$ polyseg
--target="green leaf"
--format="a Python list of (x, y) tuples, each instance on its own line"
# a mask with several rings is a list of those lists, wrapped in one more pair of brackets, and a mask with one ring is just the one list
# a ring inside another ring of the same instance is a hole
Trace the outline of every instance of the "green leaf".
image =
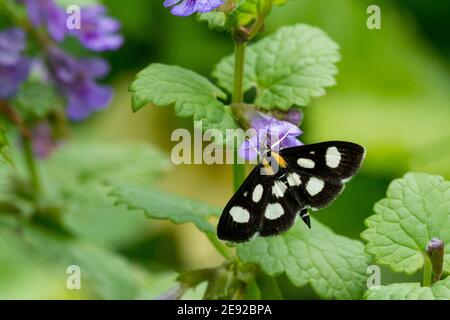
[[(417, 173), (408, 173), (401, 179), (394, 180), (390, 185), (387, 191), (387, 197), (376, 203), (374, 208), (375, 214), (369, 217), (365, 222), (368, 227), (360, 236), (367, 241), (366, 250), (375, 256), (377, 263), (389, 265), (396, 272), (412, 273), (422, 268), (425, 260), (425, 247), (432, 237), (437, 237), (450, 244), (450, 182), (439, 176)], [(446, 245), (445, 254), (444, 272), (450, 273), (450, 248)]]
[(153, 177), (168, 169), (170, 164), (165, 155), (149, 144), (129, 141), (120, 143), (114, 143), (102, 141), (92, 141), (88, 142), (72, 142), (63, 146), (44, 164), (52, 175), (52, 180), (55, 181), (73, 179), (75, 183), (84, 183), (93, 182), (98, 183), (98, 180), (115, 179), (125, 179), (129, 181), (147, 182)]
[(252, 23), (259, 19), (262, 19), (270, 13), (272, 6), (272, 0), (241, 0), (236, 6), (235, 10), (231, 14), (232, 18), (234, 21), (235, 26), (247, 26)]
[(276, 237), (259, 237), (249, 242), (237, 245), (237, 252), (242, 261), (259, 264), (263, 271), (267, 274), (273, 276), (285, 273), (292, 283), (297, 286), (303, 286), (310, 283), (313, 289), (323, 298), (352, 299), (361, 298), (366, 286), (366, 272), (369, 261), (369, 257), (364, 253), (364, 247), (362, 243), (337, 235), (317, 221), (313, 219), (311, 231), (301, 222), (296, 223), (290, 230)]
[(12, 160), (9, 146), (9, 142), (6, 135), (6, 128), (0, 117), (0, 164), (4, 163), (7, 164), (11, 165), (13, 164)]
[(386, 286), (382, 286), (378, 288), (372, 288), (367, 291), (365, 295), (365, 299), (370, 300), (450, 300), (450, 277), (448, 277), (443, 280), (437, 282), (430, 287), (421, 287), (421, 283), (409, 283), (393, 284)]
[(130, 88), (132, 95), (132, 107), (135, 112), (147, 104), (151, 103), (157, 106), (165, 106), (174, 105), (176, 115), (180, 117), (193, 117), (194, 121), (202, 121), (202, 125), (204, 130), (212, 128), (223, 130), (236, 127), (230, 108), (218, 100), (218, 98), (226, 99), (226, 94), (214, 85), (207, 79), (189, 70), (176, 66), (171, 66), (160, 64), (152, 64), (139, 73)]
[(168, 219), (176, 224), (193, 222), (200, 231), (211, 233), (216, 233), (215, 227), (208, 222), (208, 219), (214, 216), (219, 216), (221, 212), (219, 208), (197, 201), (191, 199), (173, 195), (164, 192), (153, 188), (145, 188), (127, 185), (112, 183), (113, 191), (109, 194), (115, 198), (118, 204), (124, 204), (130, 209), (142, 210), (148, 218), (157, 219)]
[(283, 298), (281, 291), (276, 278), (274, 277), (269, 276), (260, 271), (257, 272), (256, 279), (257, 285), (260, 291), (260, 294), (262, 299), (274, 300), (282, 300)]
[(148, 229), (145, 218), (137, 214), (131, 214), (127, 209), (114, 206), (113, 200), (107, 196), (109, 189), (103, 184), (107, 180), (125, 180), (147, 185), (154, 181), (160, 174), (168, 169), (169, 165), (165, 155), (148, 144), (136, 142), (118, 143), (109, 143), (96, 141), (85, 143), (70, 143), (60, 148), (50, 159), (43, 163), (42, 175), (46, 183), (46, 189), (54, 200), (64, 206), (62, 222), (66, 229), (70, 231), (80, 238), (108, 247), (119, 247), (142, 236)]
[(52, 221), (58, 229), (62, 229), (83, 240), (92, 242), (107, 248), (124, 248), (129, 244), (137, 241), (144, 237), (152, 227), (144, 217), (137, 213), (131, 213), (125, 208), (120, 208), (114, 205), (114, 201), (108, 195), (109, 189), (104, 183), (111, 179), (132, 181), (141, 185), (150, 185), (168, 168), (169, 163), (165, 155), (148, 144), (135, 142), (119, 143), (112, 143), (96, 141), (86, 143), (68, 143), (62, 146), (48, 159), (39, 163), (38, 169), (43, 187), (41, 193), (36, 198), (28, 186), (28, 176), (20, 154), (15, 157), (15, 163), (17, 170), (5, 167), (0, 172), (0, 212), (6, 208), (24, 216), (40, 216), (39, 221), (47, 222)]
[(227, 25), (227, 16), (225, 12), (219, 11), (211, 11), (206, 13), (198, 14), (198, 17), (199, 21), (203, 22), (207, 22), (210, 29), (215, 30), (222, 31), (226, 29)]
[[(86, 298), (115, 299), (133, 299), (138, 292), (140, 283), (137, 271), (124, 259), (117, 255), (85, 242), (76, 239), (64, 237), (52, 233), (48, 230), (14, 220), (0, 215), (0, 236), (5, 244), (4, 250), (8, 250), (16, 256), (23, 256), (28, 259), (30, 265), (51, 265), (51, 269), (46, 273), (59, 281), (59, 287), (65, 287), (67, 277), (66, 268), (71, 265), (76, 265), (80, 267), (81, 275), (81, 288), (80, 293)], [(45, 286), (35, 290), (46, 293)]]
[(53, 86), (39, 82), (30, 80), (22, 84), (14, 99), (11, 103), (20, 113), (22, 117), (28, 121), (31, 120), (37, 120), (45, 118), (51, 111), (58, 110), (62, 110), (65, 104), (61, 96), (59, 96)]
[[(26, 176), (21, 163), (17, 161), (17, 171), (6, 168), (0, 171), (0, 196), (2, 201), (6, 201), (5, 197), (12, 197), (14, 205), (28, 212), (27, 219), (20, 219), (19, 212), (6, 211), (7, 206), (0, 207), (0, 266), (3, 262), (1, 252), (4, 247), (12, 252), (14, 256), (23, 256), (26, 265), (34, 265), (43, 279), (52, 279), (49, 283), (36, 288), (32, 292), (16, 296), (23, 298), (37, 297), (44, 298), (65, 297), (71, 294), (65, 286), (67, 277), (66, 268), (73, 264), (81, 266), (82, 290), (76, 292), (78, 298), (125, 299), (133, 299), (138, 297), (146, 287), (141, 287), (148, 274), (131, 265), (122, 257), (105, 248), (124, 249), (127, 245), (143, 238), (151, 227), (142, 215), (130, 213), (126, 208), (118, 208), (107, 194), (109, 190), (102, 184), (109, 179), (125, 179), (149, 185), (168, 166), (168, 162), (163, 154), (147, 144), (132, 142), (117, 144), (97, 142), (67, 144), (63, 146), (49, 159), (39, 164), (39, 171), (43, 184), (42, 193), (35, 199), (35, 203), (23, 203), (28, 192), (26, 187), (12, 182), (18, 180), (17, 175)], [(61, 225), (53, 226), (48, 219), (52, 216)], [(11, 286), (21, 285), (16, 281), (10, 281)], [(8, 178), (14, 174), (14, 181)], [(0, 283), (4, 281), (0, 273)], [(58, 290), (52, 296), (52, 290)]]
[[(266, 109), (278, 108), (286, 111), (293, 106), (305, 106), (309, 104), (312, 97), (317, 97), (325, 94), (324, 88), (336, 84), (334, 77), (338, 71), (335, 64), (340, 58), (338, 51), (338, 45), (333, 41), (321, 30), (304, 24), (300, 24), (295, 26), (282, 28), (274, 34), (263, 39), (247, 48), (245, 64), (244, 87), (245, 92), (255, 86), (257, 93), (255, 104)], [(215, 68), (213, 76), (218, 79), (219, 85), (229, 92), (233, 90), (233, 80), (234, 60), (231, 56), (222, 60)]]

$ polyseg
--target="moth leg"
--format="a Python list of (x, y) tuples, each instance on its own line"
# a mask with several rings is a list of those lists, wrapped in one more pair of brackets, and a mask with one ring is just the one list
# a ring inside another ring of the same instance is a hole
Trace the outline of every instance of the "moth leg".
[(305, 207), (304, 209), (301, 210), (299, 214), (304, 223), (311, 229), (311, 225), (310, 218), (308, 211)]

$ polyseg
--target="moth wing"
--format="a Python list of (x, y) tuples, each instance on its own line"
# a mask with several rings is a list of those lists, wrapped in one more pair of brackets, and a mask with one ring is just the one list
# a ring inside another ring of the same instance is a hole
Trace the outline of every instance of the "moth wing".
[(288, 165), (289, 173), (287, 178), (289, 186), (291, 187), (297, 198), (304, 202), (309, 207), (316, 209), (325, 207), (331, 203), (344, 189), (344, 184), (356, 174), (360, 167), (365, 155), (365, 149), (361, 146), (353, 143), (340, 141), (329, 141), (326, 142), (284, 149), (280, 151), (280, 155), (284, 158)]
[(360, 168), (365, 156), (365, 148), (355, 143), (340, 141), (329, 141), (320, 143), (300, 146), (291, 148), (281, 149), (280, 154), (288, 163), (291, 168), (300, 170), (312, 176), (333, 178), (345, 182), (354, 176)]
[(286, 180), (281, 177), (286, 177), (286, 171), (281, 168), (281, 176), (277, 175), (275, 179), (272, 180), (272, 184), (270, 187), (271, 192), (268, 196), (269, 200), (264, 209), (259, 232), (262, 236), (272, 236), (283, 232), (291, 228), (294, 223), (298, 213), (305, 207), (304, 202), (295, 195), (287, 184)]
[(232, 197), (225, 207), (220, 218), (217, 231), (219, 239), (236, 242), (241, 242), (249, 240), (259, 229), (265, 208), (268, 202), (270, 193), (270, 176), (261, 175), (262, 165), (258, 165), (252, 171)]

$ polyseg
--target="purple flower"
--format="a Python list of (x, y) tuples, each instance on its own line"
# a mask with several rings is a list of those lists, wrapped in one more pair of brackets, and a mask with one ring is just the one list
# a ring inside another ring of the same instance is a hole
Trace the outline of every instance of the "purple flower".
[(11, 28), (0, 33), (0, 98), (9, 98), (15, 94), (21, 82), (23, 82), (28, 76), (30, 68), (30, 60), (27, 58), (20, 55), (25, 48), (25, 34), (21, 29)]
[(300, 110), (296, 109), (290, 109), (285, 115), (284, 120), (289, 122), (299, 127), (303, 119), (303, 114)]
[(164, 7), (172, 7), (171, 12), (173, 15), (182, 16), (188, 16), (196, 12), (203, 13), (211, 11), (222, 5), (224, 2), (224, 0), (164, 0)]
[(115, 19), (105, 16), (106, 7), (98, 5), (81, 8), (80, 29), (75, 29), (71, 31), (71, 34), (78, 38), (83, 45), (87, 48), (94, 51), (98, 51), (117, 50), (123, 43), (123, 37), (119, 34), (117, 34), (121, 27), (120, 23)]
[(238, 152), (240, 157), (247, 160), (253, 160), (257, 158), (260, 150), (267, 146), (275, 150), (302, 145), (302, 143), (296, 138), (303, 133), (296, 125), (286, 121), (281, 121), (274, 118), (259, 114), (259, 116), (254, 118), (251, 122), (251, 127), (255, 130), (255, 134), (249, 139), (242, 143)]
[(28, 16), (33, 26), (38, 27), (44, 25), (53, 39), (59, 42), (63, 40), (66, 34), (67, 29), (65, 23), (66, 19), (66, 15), (62, 8), (57, 5), (53, 0), (22, 0), (26, 5)]
[(59, 145), (59, 144), (55, 139), (53, 135), (51, 127), (48, 123), (43, 122), (34, 126), (31, 130), (32, 143), (33, 147), (33, 152), (37, 158), (44, 159), (48, 157)]
[(48, 61), (52, 78), (67, 97), (68, 101), (67, 113), (69, 118), (73, 120), (81, 120), (87, 117), (93, 112), (107, 107), (112, 97), (112, 92), (111, 88), (97, 84), (95, 80), (106, 75), (109, 70), (109, 66), (104, 60), (97, 58), (86, 58), (76, 59), (55, 47), (50, 47)]

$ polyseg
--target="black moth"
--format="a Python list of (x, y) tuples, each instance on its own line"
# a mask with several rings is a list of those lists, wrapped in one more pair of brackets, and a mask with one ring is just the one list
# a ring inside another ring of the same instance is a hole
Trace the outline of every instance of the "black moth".
[[(326, 207), (342, 192), (345, 183), (357, 173), (365, 156), (365, 149), (360, 145), (348, 142), (337, 141), (319, 143), (283, 149), (278, 153), (269, 150), (267, 155), (263, 157), (261, 163), (256, 166), (225, 207), (219, 221), (217, 233), (220, 239), (235, 242), (241, 242), (249, 240), (255, 235), (270, 236), (276, 235), (289, 229), (299, 215), (306, 224), (311, 227), (307, 208), (314, 210)], [(274, 170), (274, 162), (278, 170)]]

